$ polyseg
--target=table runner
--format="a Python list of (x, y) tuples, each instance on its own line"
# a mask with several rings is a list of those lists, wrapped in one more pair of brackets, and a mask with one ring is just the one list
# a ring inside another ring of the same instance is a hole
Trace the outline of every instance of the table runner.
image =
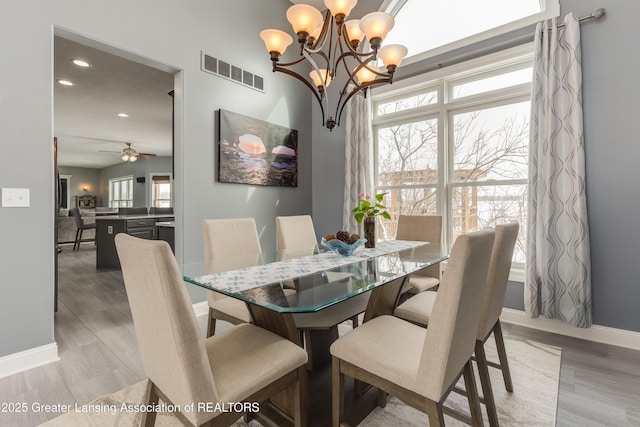
[(342, 266), (355, 262), (427, 244), (421, 241), (390, 240), (378, 242), (376, 248), (365, 248), (361, 247), (355, 250), (351, 256), (342, 256), (329, 251), (324, 253), (281, 261), (223, 272), (205, 275), (195, 278), (196, 282), (212, 288), (230, 292), (238, 292), (266, 285), (272, 283), (293, 279), (302, 276)]

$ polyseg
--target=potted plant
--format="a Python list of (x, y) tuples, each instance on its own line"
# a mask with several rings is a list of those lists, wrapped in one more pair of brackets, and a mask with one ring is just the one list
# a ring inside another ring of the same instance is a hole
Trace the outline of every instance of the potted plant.
[(363, 224), (363, 235), (366, 240), (365, 247), (368, 248), (374, 248), (376, 240), (375, 233), (376, 223), (375, 221), (377, 216), (381, 216), (387, 219), (391, 219), (390, 215), (387, 211), (385, 206), (381, 203), (384, 197), (388, 193), (380, 193), (375, 195), (373, 200), (362, 191), (359, 195), (360, 200), (359, 205), (352, 209), (355, 219), (358, 224)]

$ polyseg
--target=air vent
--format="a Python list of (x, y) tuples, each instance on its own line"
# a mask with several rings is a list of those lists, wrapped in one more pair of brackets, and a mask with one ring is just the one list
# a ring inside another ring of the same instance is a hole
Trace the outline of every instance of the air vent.
[(222, 60), (206, 54), (202, 51), (202, 58), (201, 63), (202, 71), (213, 74), (242, 85), (263, 92), (265, 91), (264, 86), (264, 78), (250, 71), (246, 70)]

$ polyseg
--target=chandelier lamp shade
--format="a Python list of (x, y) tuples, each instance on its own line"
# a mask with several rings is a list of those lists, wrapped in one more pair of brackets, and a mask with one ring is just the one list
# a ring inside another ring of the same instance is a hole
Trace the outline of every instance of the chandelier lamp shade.
[[(264, 29), (260, 35), (270, 56), (274, 72), (281, 72), (296, 78), (305, 84), (314, 95), (320, 106), (323, 124), (330, 130), (340, 125), (340, 117), (347, 102), (360, 91), (366, 96), (369, 87), (392, 83), (394, 73), (407, 53), (406, 47), (396, 44), (382, 46), (383, 41), (394, 25), (394, 18), (386, 12), (372, 12), (359, 19), (345, 20), (357, 3), (357, 0), (323, 0), (327, 9), (324, 16), (319, 10), (312, 6), (304, 4), (296, 4), (287, 9), (286, 16), (292, 27), (300, 47), (300, 58), (290, 63), (281, 63), (280, 59), (289, 45), (293, 44), (293, 37), (284, 31), (276, 29)], [(347, 78), (344, 85), (337, 95), (337, 103), (334, 110), (329, 110), (330, 105), (327, 89), (336, 76), (344, 72)], [(291, 68), (301, 63), (306, 63), (312, 70), (308, 73), (298, 73)], [(369, 51), (365, 51), (365, 46), (362, 42), (365, 36), (369, 43)], [(327, 119), (325, 115), (331, 111), (335, 111)]]

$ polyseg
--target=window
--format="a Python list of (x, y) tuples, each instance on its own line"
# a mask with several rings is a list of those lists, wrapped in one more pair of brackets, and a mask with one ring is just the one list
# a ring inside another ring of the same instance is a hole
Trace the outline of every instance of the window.
[(532, 49), (528, 46), (453, 67), (448, 73), (443, 70), (400, 82), (373, 96), (374, 162), (375, 192), (388, 192), (384, 202), (392, 217), (392, 221), (381, 221), (378, 226), (380, 235), (388, 239), (395, 237), (398, 214), (442, 214), (445, 242), (452, 243), (459, 234), (514, 220), (521, 224), (520, 233), (513, 260), (515, 268), (524, 266), (528, 144)]
[(417, 60), (433, 56), (512, 31), (529, 26), (544, 19), (559, 16), (559, 0), (489, 0), (485, 1), (469, 0), (451, 0), (436, 2), (429, 2), (422, 0), (386, 0), (384, 10), (395, 16), (395, 26), (385, 40), (384, 44), (401, 43), (409, 49), (408, 56)]
[(167, 173), (162, 174), (151, 174), (151, 206), (156, 207), (172, 207), (171, 194), (171, 174)]
[(113, 208), (126, 207), (133, 207), (133, 176), (126, 176), (117, 178), (109, 179), (109, 207)]

